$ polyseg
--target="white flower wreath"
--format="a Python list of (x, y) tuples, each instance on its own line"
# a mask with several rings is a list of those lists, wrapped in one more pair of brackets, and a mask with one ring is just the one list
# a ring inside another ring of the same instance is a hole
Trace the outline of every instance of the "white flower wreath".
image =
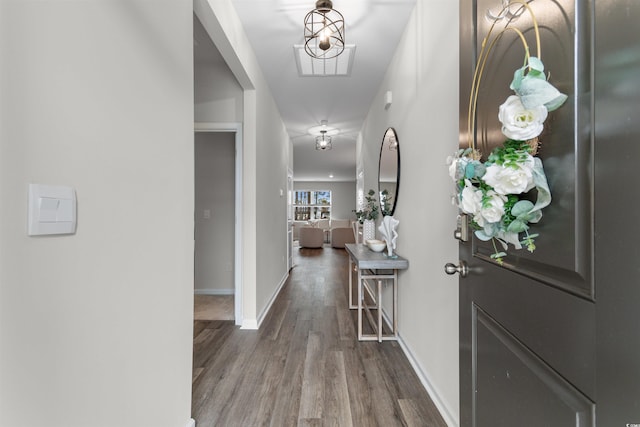
[[(542, 209), (551, 203), (551, 195), (541, 160), (537, 156), (538, 136), (542, 133), (548, 113), (558, 108), (566, 101), (567, 97), (550, 84), (545, 76), (543, 63), (540, 59), (540, 43), (537, 23), (529, 5), (523, 1), (514, 0), (506, 4), (503, 11), (515, 4), (519, 4), (530, 13), (533, 20), (539, 57), (529, 56), (529, 49), (523, 34), (516, 28), (507, 26), (487, 45), (488, 40), (497, 21), (492, 26), (484, 40), (474, 76), (470, 98), (468, 128), (469, 148), (460, 150), (448, 159), (449, 173), (456, 185), (455, 202), (461, 211), (471, 217), (471, 225), (478, 239), (493, 242), (494, 252), (490, 257), (502, 265), (509, 243), (517, 250), (525, 246), (532, 253), (535, 249), (534, 239), (539, 235), (529, 233), (529, 224), (538, 222), (542, 217)], [(472, 133), (477, 104), (478, 90), (483, 70), (490, 52), (497, 40), (507, 30), (516, 31), (525, 46), (525, 64), (515, 72), (510, 87), (514, 92), (499, 108), (498, 118), (502, 124), (502, 132), (508, 139), (503, 145), (494, 149), (484, 162), (476, 148)], [(526, 194), (536, 189), (535, 202)], [(496, 242), (500, 244), (504, 251), (499, 251)], [(525, 235), (521, 241), (520, 233)]]

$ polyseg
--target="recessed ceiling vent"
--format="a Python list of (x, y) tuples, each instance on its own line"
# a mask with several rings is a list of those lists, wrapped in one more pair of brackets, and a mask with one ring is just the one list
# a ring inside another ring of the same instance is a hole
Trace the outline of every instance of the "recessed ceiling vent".
[(356, 45), (345, 45), (344, 50), (339, 56), (328, 59), (320, 59), (309, 56), (305, 51), (305, 45), (294, 45), (294, 54), (298, 71), (300, 77), (342, 76), (350, 76)]

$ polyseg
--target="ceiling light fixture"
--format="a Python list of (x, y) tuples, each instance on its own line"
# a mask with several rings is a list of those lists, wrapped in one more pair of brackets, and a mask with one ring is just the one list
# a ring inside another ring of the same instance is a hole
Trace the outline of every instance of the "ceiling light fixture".
[(308, 129), (309, 134), (315, 136), (316, 146), (316, 150), (330, 150), (332, 147), (331, 143), (332, 139), (331, 137), (340, 133), (340, 129), (332, 128), (327, 125), (327, 120), (322, 120), (321, 125), (312, 127)]
[(341, 13), (333, 9), (332, 0), (316, 0), (315, 9), (306, 14), (304, 21), (304, 44), (306, 53), (314, 58), (323, 59), (335, 58), (343, 52), (345, 47), (344, 28), (344, 19)]
[(320, 131), (321, 135), (317, 136), (315, 140), (316, 142), (316, 150), (330, 150), (332, 147), (331, 141), (332, 139), (330, 136), (326, 135), (326, 131), (322, 130), (324, 131)]

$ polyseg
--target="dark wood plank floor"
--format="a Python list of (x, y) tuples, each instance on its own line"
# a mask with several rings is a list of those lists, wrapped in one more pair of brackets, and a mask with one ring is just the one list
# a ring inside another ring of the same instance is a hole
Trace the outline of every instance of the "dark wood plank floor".
[(194, 321), (194, 365), (192, 415), (198, 427), (221, 426), (382, 426), (414, 426), (447, 427), (445, 423), (422, 386), (398, 344), (394, 342), (357, 342), (355, 312), (348, 309), (348, 257), (345, 250), (326, 247), (322, 249), (294, 249), (295, 267), (259, 331), (240, 330), (229, 321)]

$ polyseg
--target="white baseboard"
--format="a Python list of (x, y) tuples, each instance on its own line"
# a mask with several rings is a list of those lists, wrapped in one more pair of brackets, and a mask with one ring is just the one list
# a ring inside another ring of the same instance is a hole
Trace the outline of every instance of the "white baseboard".
[(234, 295), (236, 290), (232, 289), (194, 289), (194, 295)]
[(459, 427), (459, 422), (458, 417), (451, 413), (449, 409), (440, 398), (439, 394), (435, 390), (426, 374), (422, 369), (412, 352), (400, 335), (398, 336), (398, 342), (418, 377), (440, 413), (449, 427)]
[(196, 427), (196, 423), (194, 419), (192, 418), (190, 419), (189, 420), (185, 426), (186, 427)]
[(283, 277), (277, 288), (270, 299), (266, 306), (262, 311), (258, 317), (257, 322), (257, 327), (259, 328), (266, 316), (269, 312), (272, 306), (289, 276), (288, 271)]
[(240, 329), (247, 330), (257, 330), (258, 328), (258, 323), (256, 319), (243, 319)]
[[(400, 333), (398, 333), (398, 342), (414, 371), (425, 389), (434, 403), (439, 412), (449, 427), (459, 427), (459, 422), (458, 417), (451, 413), (449, 409), (440, 398), (438, 394), (432, 385), (428, 377), (421, 367), (410, 348), (403, 339)], [(382, 312), (384, 320), (387, 322), (387, 325), (392, 325), (392, 321), (388, 316), (385, 310), (383, 308)]]
[(289, 276), (289, 272), (287, 271), (281, 280), (275, 291), (268, 302), (265, 308), (261, 312), (257, 318), (258, 319), (243, 319), (243, 321), (240, 329), (255, 330), (259, 329), (260, 325), (261, 325), (276, 299)]

